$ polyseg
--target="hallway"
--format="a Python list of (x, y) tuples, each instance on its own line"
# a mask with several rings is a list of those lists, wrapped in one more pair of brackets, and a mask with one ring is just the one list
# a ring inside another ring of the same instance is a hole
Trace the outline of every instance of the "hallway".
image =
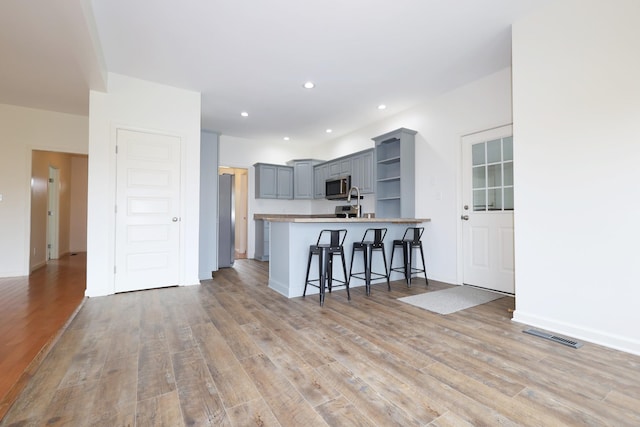
[(86, 253), (79, 253), (75, 255), (67, 255), (57, 260), (51, 260), (46, 266), (34, 271), (29, 277), (0, 278), (0, 420), (32, 375), (30, 364), (36, 361), (31, 368), (36, 368), (39, 361), (55, 341), (59, 332), (83, 301), (86, 284)]

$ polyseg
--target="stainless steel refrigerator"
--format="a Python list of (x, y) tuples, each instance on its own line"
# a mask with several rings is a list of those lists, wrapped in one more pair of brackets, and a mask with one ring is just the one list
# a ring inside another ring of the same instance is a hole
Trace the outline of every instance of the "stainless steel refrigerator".
[(232, 267), (235, 256), (235, 210), (234, 187), (234, 175), (228, 174), (223, 174), (219, 176), (218, 187), (219, 207), (218, 220), (219, 218), (218, 227), (218, 268)]

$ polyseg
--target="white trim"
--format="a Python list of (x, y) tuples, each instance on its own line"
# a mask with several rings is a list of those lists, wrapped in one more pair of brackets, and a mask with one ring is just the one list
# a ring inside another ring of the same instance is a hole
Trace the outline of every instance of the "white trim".
[(566, 323), (528, 313), (523, 313), (521, 309), (513, 312), (513, 322), (525, 324), (551, 331), (555, 334), (565, 335), (577, 339), (583, 340), (640, 356), (640, 340), (634, 340), (626, 337), (610, 334), (612, 333), (582, 327), (574, 324)]

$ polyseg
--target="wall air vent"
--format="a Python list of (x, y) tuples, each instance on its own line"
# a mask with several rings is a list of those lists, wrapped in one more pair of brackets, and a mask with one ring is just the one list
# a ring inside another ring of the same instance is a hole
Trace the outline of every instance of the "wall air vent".
[(532, 329), (528, 329), (523, 331), (525, 333), (556, 342), (573, 348), (580, 348), (583, 344), (576, 341), (561, 337), (546, 333), (538, 330)]

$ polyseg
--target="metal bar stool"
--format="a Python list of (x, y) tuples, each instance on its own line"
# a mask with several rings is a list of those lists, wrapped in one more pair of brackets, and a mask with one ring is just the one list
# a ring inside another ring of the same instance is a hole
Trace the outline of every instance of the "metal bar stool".
[[(371, 281), (372, 275), (376, 278), (386, 278), (389, 292), (391, 290), (383, 240), (387, 232), (387, 228), (367, 228), (361, 241), (353, 243), (351, 258), (350, 272), (349, 276), (357, 278), (365, 281), (366, 291), (368, 297), (370, 294)], [(376, 272), (372, 272), (372, 255), (374, 250), (382, 252), (385, 271), (384, 274)], [(353, 264), (356, 251), (362, 252), (363, 256), (364, 271), (353, 273)]]
[[(319, 288), (320, 294), (320, 306), (323, 306), (325, 297), (325, 288), (328, 288), (331, 294), (333, 281), (339, 282), (341, 286), (346, 286), (348, 300), (350, 300), (349, 285), (349, 278), (347, 275), (343, 245), (347, 232), (346, 228), (338, 230), (321, 230), (316, 245), (310, 245), (304, 292), (302, 297), (306, 297), (307, 284)], [(344, 281), (333, 278), (333, 256), (339, 254), (341, 258), (344, 276)], [(313, 255), (318, 255), (318, 268), (319, 278), (310, 280), (309, 275)]]
[[(394, 240), (390, 265), (390, 271), (395, 271), (403, 273), (408, 287), (411, 287), (411, 278), (414, 273), (424, 273), (425, 275), (426, 284), (428, 285), (428, 281), (421, 237), (424, 231), (424, 227), (408, 227), (405, 231), (402, 240)], [(393, 267), (393, 259), (396, 248), (402, 248), (403, 256), (403, 265), (400, 267)], [(420, 269), (413, 267), (413, 248), (419, 248), (423, 267)]]

